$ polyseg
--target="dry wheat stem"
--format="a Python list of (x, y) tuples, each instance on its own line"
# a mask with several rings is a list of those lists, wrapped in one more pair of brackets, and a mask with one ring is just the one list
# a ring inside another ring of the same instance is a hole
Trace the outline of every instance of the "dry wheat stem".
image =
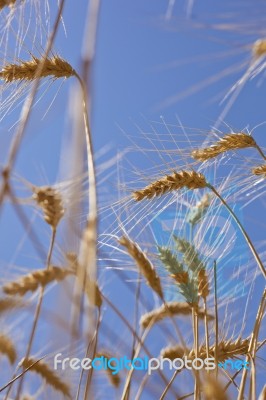
[(55, 371), (50, 368), (48, 364), (43, 361), (39, 361), (38, 363), (35, 363), (35, 359), (31, 357), (27, 357), (29, 358), (24, 358), (20, 363), (21, 366), (25, 369), (31, 366), (30, 371), (39, 374), (46, 382), (48, 384), (54, 388), (57, 391), (61, 392), (65, 397), (70, 398), (71, 398), (69, 385), (62, 381), (60, 377), (55, 373)]
[(3, 286), (3, 290), (5, 294), (10, 295), (15, 295), (24, 296), (27, 292), (31, 291), (32, 292), (36, 291), (40, 287), (44, 287), (51, 283), (56, 281), (59, 282), (63, 280), (68, 276), (74, 274), (74, 270), (66, 269), (55, 266), (51, 266), (47, 269), (43, 269), (37, 270), (27, 275), (22, 277), (18, 280), (7, 284)]
[(16, 360), (17, 356), (16, 350), (14, 345), (12, 341), (7, 335), (1, 334), (0, 335), (0, 354), (2, 354), (6, 356), (9, 360), (11, 364), (14, 364)]
[(224, 136), (217, 142), (211, 146), (206, 148), (195, 150), (191, 153), (192, 157), (197, 160), (202, 161), (206, 161), (228, 151), (233, 150), (241, 149), (251, 147), (258, 148), (257, 144), (253, 137), (244, 133), (236, 133), (230, 134)]
[(140, 201), (144, 199), (150, 199), (161, 196), (165, 194), (182, 188), (195, 189), (203, 188), (207, 186), (206, 178), (200, 173), (193, 171), (185, 171), (183, 170), (179, 172), (174, 172), (170, 175), (167, 175), (162, 178), (155, 181), (150, 184), (143, 189), (139, 190), (133, 192), (133, 196), (136, 201)]
[[(186, 316), (191, 315), (192, 308), (188, 303), (184, 302), (178, 302), (172, 301), (174, 302), (167, 302), (167, 308), (164, 304), (158, 308), (151, 311), (142, 315), (140, 320), (140, 324), (144, 329), (149, 325), (152, 320), (153, 325), (156, 323), (161, 321), (168, 317), (175, 316)], [(202, 319), (205, 318), (205, 310), (197, 309), (198, 317)], [(207, 319), (209, 320), (213, 319), (213, 316), (207, 314)]]
[(128, 238), (124, 236), (118, 242), (124, 247), (125, 247), (128, 253), (134, 260), (138, 267), (141, 274), (145, 277), (148, 284), (158, 295), (161, 298), (163, 298), (163, 294), (160, 279), (156, 272), (155, 268), (145, 254), (138, 245), (138, 244), (134, 242)]

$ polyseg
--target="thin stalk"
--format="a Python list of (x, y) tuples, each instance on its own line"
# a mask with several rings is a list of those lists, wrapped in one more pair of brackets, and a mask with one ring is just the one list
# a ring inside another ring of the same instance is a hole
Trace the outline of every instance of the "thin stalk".
[[(253, 360), (254, 360), (256, 352), (257, 342), (261, 323), (266, 307), (266, 288), (263, 293), (261, 301), (258, 310), (257, 314), (256, 319), (251, 337), (249, 345), (248, 353), (252, 359)], [(242, 400), (244, 399), (244, 395), (245, 387), (247, 376), (247, 369), (244, 369), (243, 372), (240, 387), (238, 396), (237, 400)], [(249, 356), (247, 356), (246, 360), (248, 363), (249, 357)]]
[(227, 209), (237, 224), (245, 239), (257, 263), (261, 271), (264, 276), (265, 279), (266, 277), (266, 271), (260, 258), (251, 240), (243, 226), (238, 218), (232, 209), (218, 192), (212, 185), (208, 184), (208, 186), (213, 192), (220, 200), (222, 203)]
[(215, 349), (214, 353), (215, 359), (215, 368), (216, 380), (218, 376), (218, 355), (217, 357), (218, 345), (219, 328), (218, 311), (218, 303), (217, 298), (218, 300), (217, 291), (217, 264), (215, 259), (214, 264), (214, 290), (215, 310)]
[(168, 383), (163, 392), (162, 395), (161, 395), (159, 400), (161, 400), (165, 399), (165, 397), (172, 385), (176, 377), (180, 371), (181, 370), (176, 370)]
[(266, 160), (266, 157), (263, 152), (261, 148), (256, 144), (256, 146), (255, 146), (257, 150), (264, 160)]
[[(205, 315), (204, 316), (205, 334), (205, 342), (207, 358), (209, 358), (209, 330), (207, 312), (207, 302), (206, 298), (203, 299), (204, 305), (204, 311)], [(209, 374), (209, 369), (208, 372)]]
[[(198, 338), (198, 320), (197, 311), (195, 307), (196, 306), (192, 307), (192, 318), (193, 330), (194, 344), (194, 348), (195, 358), (198, 358), (199, 347)], [(199, 379), (198, 371), (197, 370), (194, 372), (195, 378), (194, 395), (194, 399), (197, 400), (199, 400), (200, 396)]]
[[(36, 331), (37, 326), (39, 319), (41, 311), (41, 309), (44, 297), (44, 292), (45, 290), (43, 286), (40, 291), (40, 293), (35, 313), (34, 320), (26, 352), (25, 356), (26, 360), (29, 357), (32, 347)], [(51, 238), (50, 245), (47, 257), (46, 268), (49, 269), (50, 264), (55, 241), (56, 233), (56, 229), (52, 227), (52, 234)], [(24, 379), (24, 375), (23, 375), (20, 380), (18, 385), (17, 394), (15, 400), (19, 400), (22, 391)]]

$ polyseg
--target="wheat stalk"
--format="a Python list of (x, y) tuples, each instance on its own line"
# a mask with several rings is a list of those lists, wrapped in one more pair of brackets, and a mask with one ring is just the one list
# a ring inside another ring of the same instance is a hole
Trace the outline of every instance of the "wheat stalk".
[(29, 61), (22, 61), (19, 63), (11, 63), (4, 66), (0, 72), (0, 79), (4, 80), (7, 83), (18, 81), (31, 81), (36, 79), (38, 71), (42, 64), (42, 68), (40, 78), (44, 78), (50, 76), (56, 79), (63, 78), (67, 78), (77, 75), (75, 71), (70, 64), (59, 56), (54, 56), (50, 58), (43, 59), (32, 56), (32, 59)]
[[(163, 320), (168, 317), (175, 316), (184, 316), (191, 315), (191, 307), (188, 303), (184, 302), (178, 302), (172, 301), (174, 302), (168, 302), (157, 308), (143, 315), (140, 320), (140, 324), (143, 328), (147, 328), (152, 322), (152, 325), (158, 322)], [(201, 319), (205, 317), (205, 312), (199, 308), (198, 315)], [(207, 315), (208, 320), (213, 320), (213, 316)]]
[(14, 364), (16, 360), (17, 356), (16, 350), (14, 345), (10, 338), (7, 336), (3, 334), (0, 334), (0, 354), (2, 354), (6, 356), (9, 360), (11, 364)]
[(19, 280), (11, 282), (3, 286), (3, 290), (5, 294), (10, 295), (17, 295), (24, 296), (27, 292), (32, 291), (32, 292), (36, 291), (40, 287), (44, 287), (51, 283), (55, 281), (59, 282), (65, 279), (68, 275), (74, 274), (74, 270), (68, 269), (63, 268), (55, 266), (51, 266), (47, 269), (43, 269), (37, 270), (20, 278)]
[(193, 171), (185, 171), (183, 170), (179, 172), (174, 172), (170, 175), (167, 175), (160, 179), (153, 182), (147, 186), (143, 189), (139, 190), (133, 192), (133, 196), (136, 201), (140, 201), (144, 199), (150, 199), (161, 196), (165, 194), (182, 188), (195, 189), (203, 188), (207, 185), (205, 177), (200, 173)]
[(87, 280), (86, 285), (86, 289), (85, 291), (89, 300), (94, 306), (99, 308), (100, 309), (102, 305), (102, 301), (103, 303), (101, 292), (97, 283), (90, 280)]
[(148, 284), (159, 296), (159, 297), (163, 298), (163, 294), (160, 279), (156, 272), (156, 271), (150, 260), (148, 259), (146, 255), (141, 249), (138, 244), (134, 242), (127, 237), (123, 236), (118, 242), (124, 247), (125, 247), (129, 255), (133, 258), (137, 265), (141, 273), (145, 278)]
[(209, 287), (209, 282), (205, 267), (203, 268), (198, 271), (198, 295), (202, 297), (205, 301), (210, 292)]
[(33, 357), (29, 357), (21, 360), (20, 365), (22, 367), (25, 369), (29, 368), (31, 365), (30, 371), (39, 374), (46, 382), (48, 384), (68, 398), (71, 398), (69, 385), (61, 380), (61, 379), (55, 372), (55, 371), (50, 368), (48, 364), (43, 361), (39, 361), (37, 364), (36, 361)]

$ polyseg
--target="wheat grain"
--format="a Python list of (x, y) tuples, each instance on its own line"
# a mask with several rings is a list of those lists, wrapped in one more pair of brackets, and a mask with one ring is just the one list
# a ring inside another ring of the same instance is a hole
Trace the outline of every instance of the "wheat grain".
[(10, 295), (17, 295), (24, 296), (28, 291), (32, 291), (32, 292), (36, 291), (40, 287), (44, 287), (50, 283), (56, 281), (58, 282), (64, 280), (68, 275), (74, 274), (74, 270), (62, 268), (55, 266), (51, 266), (47, 269), (37, 270), (27, 275), (20, 278), (19, 280), (11, 282), (3, 286), (3, 290), (5, 294)]
[(101, 308), (102, 304), (102, 297), (101, 292), (97, 283), (90, 280), (89, 279), (86, 283), (86, 293), (89, 300), (93, 305), (99, 308)]
[(266, 178), (266, 165), (261, 165), (259, 166), (258, 166), (252, 169), (252, 173), (255, 175), (260, 176), (262, 176)]
[(33, 198), (41, 208), (44, 214), (44, 220), (55, 229), (63, 216), (65, 211), (63, 205), (63, 201), (60, 193), (55, 189), (51, 187), (47, 186), (41, 187), (34, 187), (33, 190), (34, 191)]
[(121, 382), (120, 375), (119, 377), (118, 373), (113, 374), (114, 370), (109, 366), (113, 367), (112, 366), (116, 367), (116, 365), (111, 360), (113, 357), (110, 353), (104, 350), (102, 350), (96, 353), (96, 358), (100, 358), (102, 357), (107, 360), (108, 364), (112, 364), (110, 365), (111, 366), (107, 365), (106, 371), (111, 384), (115, 387), (118, 388)]
[(205, 193), (196, 205), (197, 206), (192, 207), (188, 214), (187, 219), (188, 222), (192, 224), (192, 226), (196, 225), (205, 214), (207, 211), (210, 205), (211, 201), (211, 196), (209, 193)]
[(252, 48), (253, 55), (257, 57), (260, 57), (266, 55), (266, 39), (258, 39), (254, 44)]
[(227, 151), (241, 149), (251, 147), (258, 147), (253, 137), (244, 133), (235, 133), (233, 134), (228, 134), (223, 137), (216, 143), (209, 147), (201, 149), (195, 150), (191, 153), (192, 157), (197, 160), (201, 161), (205, 161), (215, 157)]
[(37, 364), (35, 359), (31, 357), (27, 358), (21, 359), (20, 366), (26, 369), (30, 367), (30, 371), (39, 374), (46, 382), (48, 384), (68, 398), (71, 398), (69, 385), (62, 381), (60, 377), (43, 361), (39, 361)]
[(162, 298), (163, 294), (160, 279), (156, 272), (155, 268), (145, 254), (138, 245), (138, 244), (132, 241), (128, 238), (124, 236), (119, 241), (120, 244), (126, 248), (129, 255), (133, 258), (142, 274), (146, 279), (150, 287)]
[[(140, 320), (140, 324), (143, 328), (147, 328), (152, 321), (154, 324), (165, 319), (165, 318), (173, 316), (190, 316), (192, 311), (191, 306), (185, 302), (177, 302), (173, 301), (162, 305), (162, 306), (147, 313), (143, 315)], [(199, 318), (203, 319), (205, 315), (204, 311), (199, 309), (198, 314)], [(206, 317), (210, 320), (213, 320), (213, 316), (209, 315)]]
[(18, 81), (30, 81), (34, 80), (37, 76), (38, 69), (42, 66), (40, 77), (43, 78), (50, 76), (56, 79), (61, 78), (68, 78), (72, 76), (76, 76), (76, 73), (69, 63), (58, 56), (54, 56), (45, 60), (32, 56), (32, 60), (28, 61), (22, 61), (16, 64), (12, 63), (5, 65), (0, 72), (0, 79), (4, 80), (7, 83)]
[(140, 201), (144, 199), (150, 199), (161, 196), (166, 193), (167, 193), (183, 188), (194, 189), (203, 188), (207, 186), (206, 180), (203, 174), (192, 171), (181, 171), (179, 172), (174, 172), (170, 175), (167, 175), (160, 179), (155, 181), (147, 186), (143, 189), (139, 190), (133, 192), (133, 196), (136, 201)]
[(16, 362), (17, 355), (15, 347), (13, 343), (9, 337), (3, 334), (0, 334), (0, 353), (6, 356), (9, 360), (11, 364), (14, 364), (15, 360)]

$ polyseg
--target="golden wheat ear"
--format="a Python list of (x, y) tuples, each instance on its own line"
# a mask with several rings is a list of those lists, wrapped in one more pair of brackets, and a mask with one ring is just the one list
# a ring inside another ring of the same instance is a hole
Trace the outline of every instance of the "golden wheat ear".
[(266, 177), (266, 163), (265, 165), (261, 165), (256, 167), (252, 169), (252, 173), (255, 175), (264, 177), (265, 179)]
[(60, 192), (52, 187), (46, 186), (41, 187), (33, 187), (33, 198), (42, 210), (44, 215), (44, 220), (54, 229), (55, 229), (63, 216), (65, 211), (63, 204), (63, 200)]
[(195, 171), (183, 171), (178, 172), (174, 172), (173, 174), (164, 176), (164, 177), (151, 183), (143, 189), (139, 190), (133, 192), (133, 196), (136, 201), (140, 201), (144, 199), (151, 199), (155, 197), (159, 197), (167, 193), (183, 188), (194, 189), (204, 188), (208, 185), (204, 176), (204, 175)]
[(50, 283), (55, 281), (59, 282), (63, 280), (68, 276), (74, 274), (75, 270), (62, 268), (55, 266), (50, 266), (49, 269), (42, 270), (37, 270), (20, 278), (19, 280), (11, 282), (3, 286), (3, 292), (8, 295), (17, 295), (24, 296), (27, 292), (31, 291), (32, 292), (36, 291), (40, 287), (45, 287)]
[(211, 376), (206, 376), (204, 380), (205, 381), (202, 386), (204, 396), (204, 400), (229, 400), (229, 399), (221, 383), (216, 379), (209, 377)]
[(5, 355), (9, 360), (11, 364), (14, 364), (16, 360), (17, 356), (16, 350), (14, 345), (11, 339), (7, 336), (3, 334), (0, 334), (0, 354)]
[(240, 149), (253, 147), (256, 148), (258, 147), (256, 142), (253, 137), (247, 134), (243, 133), (235, 133), (229, 134), (224, 136), (217, 142), (211, 146), (206, 148), (195, 150), (191, 153), (192, 157), (197, 160), (202, 161), (206, 161), (231, 150), (235, 150)]
[(140, 273), (144, 276), (148, 284), (159, 296), (159, 297), (163, 298), (163, 294), (160, 279), (156, 272), (154, 267), (151, 262), (146, 255), (141, 249), (138, 244), (134, 242), (127, 237), (123, 236), (119, 241), (120, 245), (126, 248), (127, 252), (134, 260), (139, 269)]
[(0, 72), (0, 79), (4, 80), (7, 83), (18, 81), (31, 81), (38, 77), (38, 71), (41, 67), (40, 78), (51, 77), (55, 79), (64, 78), (68, 78), (72, 76), (77, 76), (76, 72), (68, 62), (58, 56), (54, 56), (50, 58), (44, 59), (39, 58), (32, 56), (32, 59), (29, 61), (23, 61), (20, 63), (14, 63), (6, 64)]
[(266, 39), (259, 39), (253, 44), (252, 51), (254, 56), (256, 57), (260, 57), (265, 55), (266, 53)]
[(48, 364), (43, 361), (40, 361), (36, 363), (37, 360), (31, 357), (27, 358), (23, 358), (19, 365), (25, 369), (26, 369), (30, 367), (29, 371), (34, 372), (40, 375), (46, 382), (48, 384), (52, 387), (57, 391), (61, 392), (64, 396), (70, 399), (71, 399), (70, 390), (70, 388), (68, 384), (63, 381), (62, 380), (55, 372), (55, 371), (50, 368)]
[[(111, 384), (116, 388), (120, 386), (121, 380), (119, 374), (113, 374), (113, 370), (111, 368), (107, 368), (106, 371), (108, 378)], [(109, 360), (114, 357), (110, 353), (105, 350), (100, 350), (100, 351), (96, 353), (96, 358), (101, 357), (105, 358), (105, 359)], [(112, 365), (112, 362), (111, 363)]]

